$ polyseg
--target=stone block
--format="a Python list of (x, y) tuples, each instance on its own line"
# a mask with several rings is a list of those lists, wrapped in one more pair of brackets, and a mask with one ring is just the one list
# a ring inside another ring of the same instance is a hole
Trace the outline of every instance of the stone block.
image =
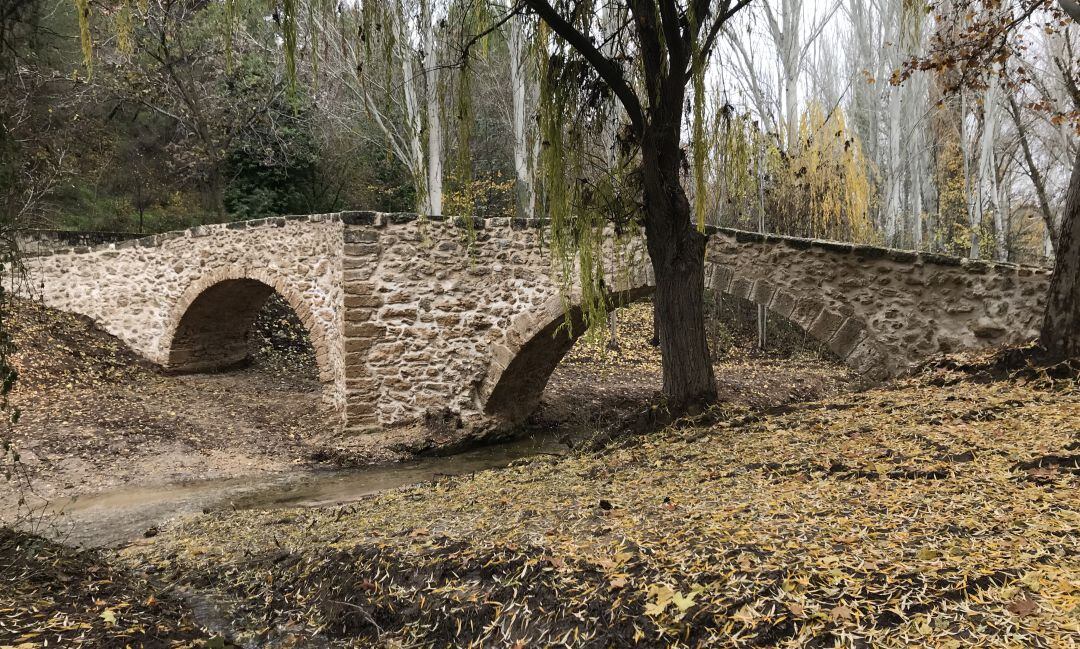
[[(351, 270), (370, 270), (372, 267), (372, 257), (379, 254), (375, 252), (368, 256), (347, 256), (342, 259), (342, 266), (346, 271)], [(378, 246), (374, 244), (365, 244), (368, 245), (373, 245), (377, 248)]]
[(876, 367), (880, 365), (881, 355), (867, 335), (859, 341), (845, 359), (847, 365), (860, 374), (864, 375), (873, 372)]
[(852, 247), (852, 252), (860, 259), (866, 260), (886, 258), (889, 254), (889, 250), (883, 247), (859, 244)]
[(742, 277), (737, 277), (732, 280), (728, 293), (736, 298), (749, 299), (753, 285), (753, 280)]
[(919, 256), (920, 260), (927, 264), (946, 266), (961, 266), (963, 259), (956, 257), (933, 253), (920, 253)]
[(754, 284), (750, 299), (754, 302), (761, 305), (769, 305), (776, 291), (776, 286), (772, 282), (762, 279), (758, 279)]
[(981, 260), (963, 259), (961, 263), (962, 267), (968, 272), (981, 275), (981, 274), (985, 274), (990, 271), (992, 267), (990, 263)]
[(383, 300), (378, 294), (361, 294), (357, 295), (349, 294), (344, 297), (344, 305), (346, 309), (352, 309), (356, 308), (367, 309), (377, 308), (383, 306)]
[(418, 315), (418, 310), (415, 306), (409, 305), (398, 305), (390, 305), (381, 310), (379, 316), (381, 320), (402, 319), (410, 321), (414, 321)]
[(804, 298), (798, 302), (791, 315), (791, 321), (808, 332), (811, 326), (820, 314), (824, 308), (824, 304), (817, 300), (810, 298)]
[(368, 336), (363, 338), (346, 338), (344, 344), (344, 351), (347, 357), (352, 356), (362, 356), (366, 364), (367, 355), (377, 340)]
[(845, 359), (850, 354), (865, 335), (865, 327), (862, 322), (853, 317), (848, 317), (828, 342), (828, 347), (838, 358)]
[[(346, 262), (352, 256), (371, 257), (378, 256), (381, 250), (380, 244), (374, 242), (366, 242), (362, 243), (345, 243), (344, 249)], [(369, 258), (362, 260), (366, 263), (370, 262)]]
[(348, 226), (359, 226), (368, 225), (372, 226), (376, 224), (377, 213), (373, 211), (347, 211), (340, 213), (341, 222)]
[(828, 240), (814, 239), (812, 242), (812, 247), (818, 248), (829, 252), (846, 255), (853, 251), (853, 244), (845, 242), (840, 242)]
[(778, 316), (786, 319), (790, 318), (797, 302), (797, 297), (782, 289), (776, 291), (772, 301), (769, 305), (769, 310)]
[(357, 336), (366, 336), (369, 329), (360, 327), (370, 323), (375, 312), (371, 309), (350, 309), (345, 318), (345, 335), (351, 338)]
[(734, 233), (735, 238), (738, 243), (764, 243), (766, 239), (765, 234), (740, 230), (736, 230)]
[(819, 315), (811, 324), (808, 330), (808, 334), (817, 340), (823, 342), (828, 342), (838, 330), (845, 319), (844, 315), (825, 309), (823, 309)]
[[(344, 229), (344, 240), (346, 244), (359, 243), (377, 243), (380, 239), (380, 232), (370, 228), (353, 227)], [(348, 246), (346, 250), (348, 255)]]
[(789, 237), (783, 237), (781, 240), (784, 245), (795, 250), (808, 250), (812, 245), (812, 240), (803, 238)]
[(366, 395), (368, 398), (362, 401), (346, 402), (346, 415), (351, 424), (355, 417), (374, 414), (376, 409), (371, 395)]
[(356, 338), (366, 338), (377, 339), (383, 337), (387, 330), (386, 325), (374, 322), (360, 322), (355, 325), (355, 329), (346, 334), (349, 339)]
[(917, 251), (901, 250), (896, 250), (894, 249), (889, 251), (888, 258), (895, 262), (905, 264), (915, 264), (919, 259), (919, 255)]
[(368, 376), (363, 377), (347, 378), (345, 383), (347, 392), (347, 400), (355, 394), (363, 395), (365, 398), (369, 398), (371, 393), (377, 388), (377, 384), (375, 380)]
[(375, 291), (375, 287), (373, 283), (366, 281), (356, 281), (352, 282), (347, 282), (344, 287), (344, 291), (346, 295), (370, 295)]
[(387, 213), (383, 215), (388, 224), (395, 225), (407, 224), (420, 219), (420, 215), (413, 212), (395, 212), (393, 213)]

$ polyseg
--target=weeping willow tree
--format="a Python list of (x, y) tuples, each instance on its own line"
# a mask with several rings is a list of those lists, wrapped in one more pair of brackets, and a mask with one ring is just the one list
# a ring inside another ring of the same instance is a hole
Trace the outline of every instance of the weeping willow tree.
[[(541, 173), (556, 255), (576, 257), (584, 301), (603, 292), (597, 259), (605, 238), (604, 222), (614, 220), (616, 233), (624, 224), (618, 219), (630, 213), (643, 229), (656, 283), (654, 304), (663, 368), (663, 392), (673, 413), (685, 412), (715, 401), (716, 389), (705, 336), (703, 284), (706, 240), (702, 207), (692, 208), (683, 180), (703, 172), (704, 158), (701, 147), (703, 111), (694, 99), (694, 88), (699, 90), (722, 24), (748, 4), (748, 0), (633, 0), (623, 3), (606, 0), (521, 0), (520, 8), (536, 14), (546, 27), (539, 32), (548, 58), (541, 94), (542, 134)], [(585, 174), (587, 133), (603, 132), (605, 112), (617, 110), (622, 124), (616, 134), (617, 157), (606, 174)], [(685, 147), (684, 126), (691, 122), (690, 155)], [(625, 200), (641, 201), (631, 211), (619, 209)], [(625, 7), (626, 20), (611, 21)]]
[(767, 191), (769, 211), (775, 221), (773, 230), (788, 234), (867, 243), (874, 241), (876, 235), (870, 212), (872, 190), (869, 175), (870, 163), (863, 153), (861, 143), (856, 135), (848, 131), (843, 111), (837, 109), (826, 113), (818, 103), (811, 103), (803, 114), (798, 127), (798, 147), (793, 151), (783, 151), (775, 145), (768, 149), (768, 167), (772, 185)]
[[(796, 131), (798, 146), (793, 152), (772, 133), (762, 132), (754, 120), (744, 115), (727, 116), (713, 139), (713, 158), (722, 161), (712, 181), (721, 200), (718, 211), (723, 225), (755, 230), (761, 195), (768, 232), (868, 243), (878, 240), (871, 214), (873, 195), (871, 179), (872, 164), (865, 156), (859, 138), (848, 129), (843, 111), (837, 109), (827, 113), (815, 102), (803, 112)], [(759, 159), (763, 168), (758, 170)]]

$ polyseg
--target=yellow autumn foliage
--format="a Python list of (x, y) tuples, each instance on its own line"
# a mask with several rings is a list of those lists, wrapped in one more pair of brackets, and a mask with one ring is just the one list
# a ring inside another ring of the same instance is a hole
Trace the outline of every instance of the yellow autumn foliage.
[[(870, 176), (874, 167), (864, 154), (859, 138), (848, 130), (843, 111), (838, 109), (826, 113), (820, 104), (813, 103), (804, 114), (799, 125), (799, 148), (793, 152), (783, 149), (774, 133), (762, 133), (756, 121), (746, 116), (734, 116), (724, 120), (714, 136), (717, 158), (724, 161), (715, 176), (713, 191), (723, 195), (722, 213), (733, 214), (722, 218), (723, 224), (750, 229), (757, 229), (759, 181), (764, 183), (765, 220), (767, 231), (793, 235), (875, 243), (877, 237), (871, 216), (873, 186)], [(763, 156), (765, 169), (758, 169)]]
[(769, 183), (767, 187), (768, 214), (774, 219), (776, 231), (798, 235), (870, 243), (877, 239), (870, 213), (872, 190), (869, 174), (873, 164), (864, 156), (860, 139), (848, 130), (843, 111), (838, 108), (827, 113), (816, 101), (809, 106), (799, 122), (799, 150), (783, 151), (773, 144), (768, 155)]

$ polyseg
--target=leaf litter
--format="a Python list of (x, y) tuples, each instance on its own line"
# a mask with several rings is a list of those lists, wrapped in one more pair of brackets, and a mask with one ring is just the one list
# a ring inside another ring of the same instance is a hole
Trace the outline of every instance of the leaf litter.
[(84, 647), (98, 649), (133, 647), (201, 647), (207, 637), (177, 599), (127, 571), (109, 566), (106, 557), (94, 552), (75, 550), (30, 534), (0, 527), (0, 647), (26, 649), (41, 647)]
[(833, 397), (763, 416), (748, 413), (703, 427), (683, 427), (625, 441), (599, 452), (532, 460), (501, 469), (386, 492), (353, 504), (306, 511), (288, 519), (275, 512), (217, 512), (189, 521), (122, 552), (122, 560), (157, 577), (228, 597), (236, 640), (261, 644), (272, 639), (339, 646), (1006, 647), (1076, 647), (1080, 642), (1080, 395), (1074, 384), (1017, 377), (986, 381), (952, 365), (879, 389)]

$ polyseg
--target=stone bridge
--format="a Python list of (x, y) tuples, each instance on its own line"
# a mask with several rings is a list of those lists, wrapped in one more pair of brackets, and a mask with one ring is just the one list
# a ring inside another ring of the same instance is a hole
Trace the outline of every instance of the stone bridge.
[[(88, 316), (140, 354), (170, 370), (195, 372), (226, 368), (247, 359), (247, 331), (265, 300), (275, 291), (290, 304), (310, 332), (326, 399), (339, 410), (347, 433), (417, 423), (436, 413), (460, 426), (505, 425), (519, 421), (535, 407), (550, 374), (575, 339), (558, 327), (565, 315), (558, 273), (542, 243), (541, 223), (506, 219), (445, 220), (398, 213), (349, 212), (210, 225), (138, 239), (64, 250), (46, 250), (27, 257), (28, 293), (50, 306)], [(1047, 270), (849, 244), (713, 229), (707, 251), (706, 288), (766, 305), (774, 315), (790, 320), (868, 379), (897, 375), (934, 354), (1021, 341), (1035, 337), (1049, 278)], [(607, 251), (619, 259), (605, 283), (624, 299), (637, 299), (650, 293), (653, 274), (639, 240)]]

